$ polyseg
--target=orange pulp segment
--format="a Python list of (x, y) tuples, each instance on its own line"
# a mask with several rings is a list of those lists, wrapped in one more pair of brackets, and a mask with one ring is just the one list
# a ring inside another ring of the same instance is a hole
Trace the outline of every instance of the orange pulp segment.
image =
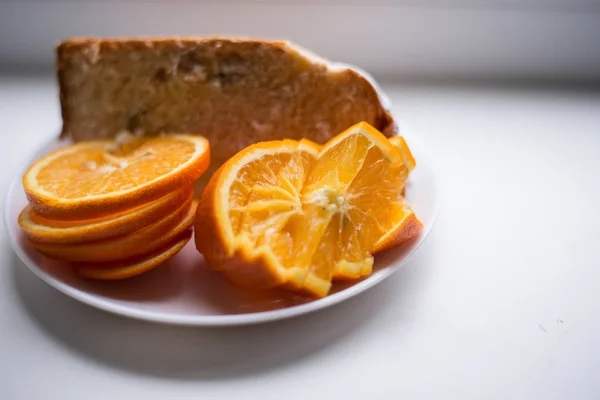
[(396, 147), (401, 153), (403, 158), (403, 162), (409, 170), (409, 172), (413, 170), (416, 166), (416, 162), (408, 145), (405, 140), (402, 136), (394, 136), (389, 138), (390, 143)]

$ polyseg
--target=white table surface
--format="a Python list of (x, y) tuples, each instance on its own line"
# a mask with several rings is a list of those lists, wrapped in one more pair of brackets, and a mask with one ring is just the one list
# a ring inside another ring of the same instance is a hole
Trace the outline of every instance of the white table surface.
[[(437, 163), (442, 203), (436, 227), (408, 265), (374, 290), (328, 310), (289, 321), (242, 328), (220, 329), (179, 328), (139, 322), (107, 314), (76, 302), (43, 283), (20, 262), (10, 248), (5, 233), (0, 236), (0, 399), (256, 399), (600, 399), (600, 116), (600, 92), (579, 89), (513, 88), (465, 86), (385, 86), (398, 112), (427, 145)], [(0, 180), (5, 191), (14, 169), (37, 144), (59, 130), (60, 117), (53, 79), (33, 78), (0, 77)]]

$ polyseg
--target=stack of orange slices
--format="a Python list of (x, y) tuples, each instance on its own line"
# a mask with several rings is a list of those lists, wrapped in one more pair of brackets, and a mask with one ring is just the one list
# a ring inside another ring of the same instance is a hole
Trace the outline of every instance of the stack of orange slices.
[(196, 218), (195, 235), (196, 246), (211, 268), (222, 272), (232, 281), (240, 285), (257, 288), (281, 287), (316, 297), (327, 296), (333, 281), (355, 279), (369, 275), (373, 269), (374, 254), (399, 245), (417, 236), (423, 226), (403, 197), (405, 182), (416, 163), (405, 141), (400, 136), (390, 140), (366, 123), (359, 123), (321, 146), (306, 140), (287, 140), (257, 143), (241, 151), (221, 166), (212, 178), (201, 196)]
[(93, 279), (114, 280), (138, 275), (155, 267), (174, 255), (189, 241), (196, 207), (193, 197), (193, 183), (208, 168), (210, 157), (208, 141), (204, 137), (193, 135), (174, 134), (157, 137), (137, 138), (131, 136), (110, 141), (92, 141), (75, 144), (62, 148), (43, 157), (30, 166), (22, 178), (29, 205), (20, 214), (18, 221), (28, 240), (45, 256), (70, 263), (79, 275)]

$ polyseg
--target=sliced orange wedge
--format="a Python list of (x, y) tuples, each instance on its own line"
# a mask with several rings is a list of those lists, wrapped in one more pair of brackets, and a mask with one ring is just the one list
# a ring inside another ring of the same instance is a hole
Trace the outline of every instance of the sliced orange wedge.
[(75, 273), (82, 277), (99, 280), (120, 280), (136, 276), (151, 270), (157, 267), (178, 253), (188, 242), (192, 234), (191, 230), (188, 230), (165, 249), (161, 250), (157, 253), (135, 260), (131, 260), (114, 264), (100, 264), (96, 263), (90, 264), (79, 264), (72, 266)]
[(394, 136), (389, 138), (390, 143), (396, 147), (400, 152), (403, 158), (403, 162), (410, 172), (416, 167), (416, 162), (414, 158), (410, 149), (405, 140), (402, 136)]
[(141, 229), (150, 224), (159, 220), (191, 199), (193, 194), (192, 187), (186, 187), (153, 202), (123, 213), (99, 218), (80, 221), (64, 221), (45, 218), (39, 215), (29, 206), (24, 209), (19, 216), (18, 223), (28, 239), (37, 243), (71, 244), (102, 240), (121, 236)]
[(382, 235), (373, 245), (372, 253), (375, 254), (394, 248), (416, 237), (420, 234), (423, 225), (414, 212), (407, 204), (400, 204), (394, 208), (392, 219), (394, 222), (387, 232)]
[[(374, 244), (373, 253), (374, 254), (393, 248), (417, 236), (421, 230), (422, 224), (410, 207), (405, 202), (402, 204), (398, 204), (394, 212), (393, 220), (397, 221), (392, 228), (388, 231)], [(416, 166), (416, 162), (408, 145), (402, 136), (393, 136), (388, 139), (400, 152), (402, 156), (403, 163), (410, 173)]]
[(377, 130), (365, 123), (359, 123), (321, 146), (305, 140), (297, 141), (288, 140), (258, 143), (243, 150), (224, 164), (212, 178), (201, 197), (196, 218), (195, 231), (196, 247), (205, 257), (210, 268), (221, 271), (236, 284), (259, 288), (278, 286), (319, 297), (325, 296), (335, 279), (356, 279), (371, 273), (373, 264), (372, 252), (394, 246), (418, 233), (410, 221), (418, 220), (405, 204), (402, 191), (411, 168), (403, 153)]
[(177, 209), (156, 222), (138, 231), (114, 239), (76, 244), (60, 244), (38, 243), (34, 241), (30, 241), (40, 252), (49, 257), (54, 259), (71, 262), (103, 263), (112, 262), (118, 262), (149, 253), (161, 248), (172, 241), (178, 236), (190, 228), (193, 222), (196, 207), (196, 203), (190, 200)]
[(96, 218), (121, 212), (158, 199), (182, 187), (191, 185), (208, 168), (210, 156), (208, 141), (204, 137), (193, 135), (173, 135), (157, 137), (135, 138), (118, 141), (98, 141), (84, 142), (62, 148), (43, 157), (31, 165), (23, 177), (23, 185), (31, 207), (38, 214), (50, 219), (77, 220)]

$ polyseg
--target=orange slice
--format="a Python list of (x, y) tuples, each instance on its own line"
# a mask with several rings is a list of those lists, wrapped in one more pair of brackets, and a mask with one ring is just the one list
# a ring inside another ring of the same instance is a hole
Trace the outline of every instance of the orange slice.
[(128, 235), (108, 240), (78, 244), (54, 244), (31, 242), (39, 251), (49, 257), (54, 259), (72, 262), (100, 263), (107, 262), (117, 262), (152, 252), (163, 247), (180, 234), (191, 227), (195, 212), (195, 202), (189, 201), (173, 212), (155, 223)]
[(176, 239), (174, 243), (170, 244), (168, 248), (164, 249), (157, 253), (136, 261), (130, 261), (113, 264), (104, 265), (100, 264), (82, 264), (74, 265), (73, 268), (76, 274), (82, 277), (99, 280), (120, 280), (136, 276), (156, 268), (175, 255), (185, 246), (190, 239), (192, 234), (191, 230), (184, 233), (182, 237)]
[(169, 135), (160, 137), (132, 138), (128, 141), (97, 141), (83, 142), (65, 147), (46, 155), (31, 165), (23, 177), (23, 185), (31, 207), (38, 214), (51, 219), (76, 220), (95, 218), (120, 212), (158, 199), (179, 188), (190, 185), (208, 168), (210, 156), (208, 141), (204, 137), (193, 135)]
[(213, 269), (221, 271), (235, 283), (258, 288), (281, 286), (320, 297), (326, 295), (334, 279), (354, 279), (370, 274), (373, 263), (372, 252), (389, 231), (404, 227), (383, 242), (394, 244), (415, 234), (403, 222), (411, 212), (404, 203), (402, 191), (410, 170), (401, 151), (379, 132), (366, 123), (360, 123), (337, 136), (321, 147), (305, 140), (298, 142), (290, 140), (258, 143), (243, 150), (224, 164), (212, 178), (201, 197), (196, 218), (195, 231), (196, 246)]
[(191, 199), (193, 193), (191, 187), (185, 187), (160, 199), (127, 212), (100, 218), (80, 221), (64, 221), (47, 219), (39, 215), (30, 207), (26, 207), (19, 216), (18, 223), (28, 239), (37, 243), (70, 244), (97, 241), (122, 236), (140, 229), (157, 221)]

